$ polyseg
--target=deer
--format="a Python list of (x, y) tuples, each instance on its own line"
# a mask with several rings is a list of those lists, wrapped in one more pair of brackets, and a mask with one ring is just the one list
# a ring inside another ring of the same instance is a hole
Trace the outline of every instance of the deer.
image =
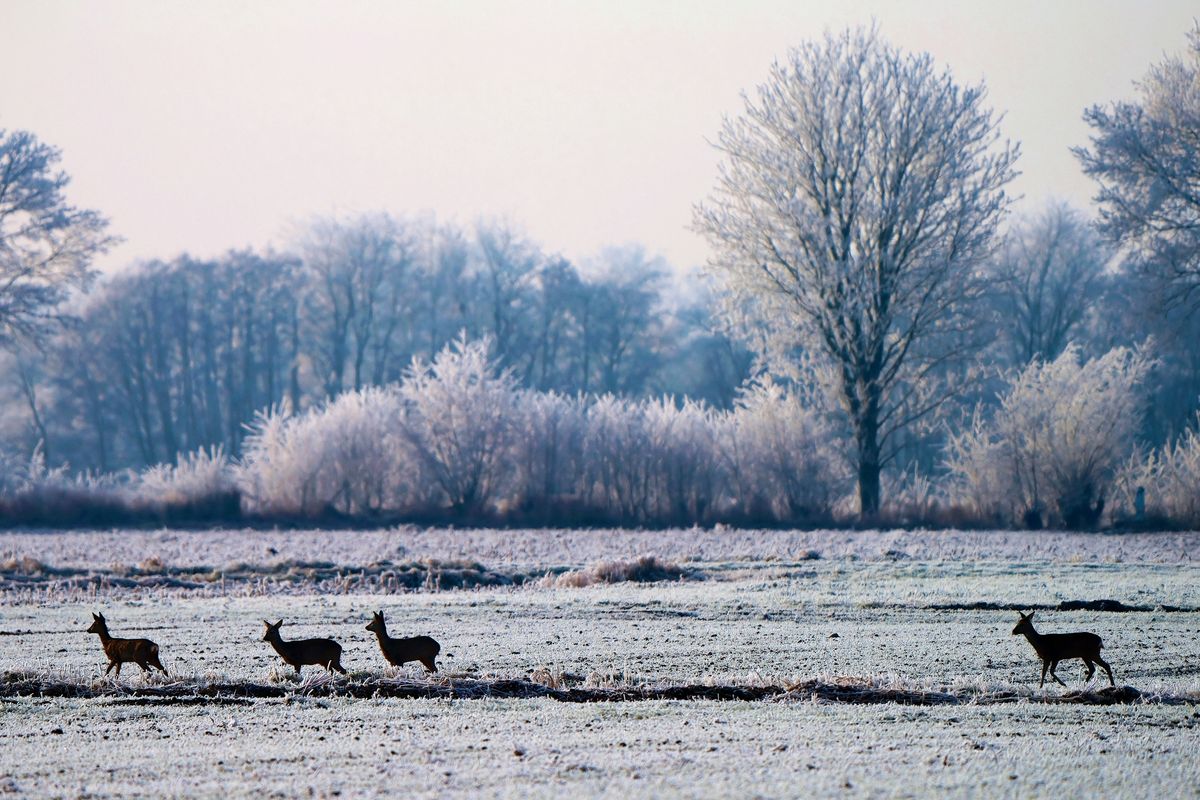
[(1087, 668), (1085, 683), (1093, 677), (1095, 670), (1095, 663), (1101, 665), (1107, 673), (1111, 685), (1115, 686), (1112, 672), (1108, 663), (1101, 658), (1100, 651), (1103, 646), (1101, 638), (1093, 633), (1083, 632), (1060, 634), (1041, 634), (1036, 631), (1032, 622), (1035, 611), (1027, 615), (1019, 611), (1019, 621), (1012, 631), (1012, 635), (1024, 635), (1035, 650), (1042, 662), (1041, 681), (1038, 688), (1043, 687), (1047, 671), (1062, 687), (1067, 685), (1055, 674), (1055, 668), (1061, 660), (1078, 658), (1082, 660)]
[(150, 667), (154, 667), (165, 675), (169, 674), (159, 660), (159, 646), (149, 639), (131, 639), (117, 638), (110, 635), (105, 619), (102, 614), (93, 612), (93, 622), (86, 632), (98, 634), (105, 654), (110, 661), (104, 675), (109, 674), (115, 666), (116, 672), (115, 678), (119, 678), (122, 664), (131, 662), (139, 665), (145, 673), (150, 673)]
[(301, 667), (307, 665), (322, 665), (331, 673), (335, 671), (345, 675), (346, 671), (340, 664), (342, 648), (336, 641), (326, 638), (316, 638), (286, 641), (282, 639), (279, 630), (283, 623), (282, 619), (274, 623), (263, 620), (266, 630), (262, 640), (270, 643), (286, 664), (293, 667), (298, 678), (301, 673)]
[(372, 620), (365, 629), (375, 633), (383, 656), (392, 666), (401, 666), (406, 662), (419, 661), (429, 673), (435, 673), (437, 669), (435, 659), (440, 651), (440, 646), (437, 641), (428, 636), (420, 636), (409, 638), (393, 638), (388, 635), (382, 611), (373, 612)]

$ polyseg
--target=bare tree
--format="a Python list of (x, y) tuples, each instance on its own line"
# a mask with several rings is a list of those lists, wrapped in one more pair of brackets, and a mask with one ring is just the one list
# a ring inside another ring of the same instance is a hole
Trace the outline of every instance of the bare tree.
[(594, 279), (585, 282), (583, 298), (585, 305), (580, 321), (584, 361), (588, 365), (583, 371), (583, 390), (596, 392), (634, 394), (640, 392), (656, 369), (660, 358), (658, 348), (661, 324), (660, 288), (665, 276), (665, 265), (660, 259), (649, 257), (639, 245), (604, 248), (596, 258)]
[(329, 219), (315, 221), (306, 231), (300, 246), (309, 284), (316, 290), (309, 295), (307, 309), (315, 364), (326, 395), (332, 398), (347, 388), (357, 388), (398, 376), (407, 359), (396, 357), (398, 327), (409, 324), (404, 306), (407, 274), (415, 255), (404, 224), (388, 214), (375, 214), (344, 221)]
[(1195, 307), (1200, 289), (1200, 90), (1200, 24), (1189, 33), (1189, 50), (1181, 57), (1168, 57), (1152, 68), (1139, 86), (1139, 100), (1092, 107), (1083, 116), (1092, 129), (1091, 147), (1074, 149), (1086, 173), (1099, 183), (1100, 228), (1112, 241), (1126, 247), (1151, 277), (1155, 278), (1167, 304)]
[(1012, 364), (1020, 366), (1037, 359), (1051, 362), (1082, 333), (1089, 313), (1103, 291), (1103, 268), (1111, 255), (1081, 214), (1064, 204), (1053, 204), (1038, 216), (1025, 219), (1010, 232), (992, 264), (998, 295), (998, 338), (1007, 343)]
[(960, 88), (947, 73), (937, 73), (929, 55), (908, 55), (882, 41), (873, 30), (858, 29), (801, 46), (773, 66), (769, 79), (745, 100), (744, 113), (725, 121), (716, 145), (725, 154), (716, 191), (696, 212), (695, 224), (715, 248), (711, 269), (725, 277), (733, 307), (769, 329), (776, 352), (804, 350), (832, 369), (831, 389), (847, 416), (855, 438), (860, 509), (868, 515), (880, 508), (880, 469), (889, 457), (889, 437), (933, 412), (947, 395), (932, 390), (931, 378), (962, 350), (979, 286), (977, 267), (990, 251), (994, 232), (1010, 201), (1003, 188), (1013, 176), (1017, 147), (999, 141), (998, 120), (986, 106), (983, 86)]
[(546, 260), (540, 249), (507, 221), (479, 222), (474, 229), (478, 253), (475, 313), (479, 330), (491, 339), (497, 361), (504, 369), (512, 368), (522, 381), (528, 382), (533, 372), (534, 356), (535, 282), (539, 267)]
[(94, 257), (107, 251), (118, 240), (106, 233), (108, 221), (95, 211), (78, 209), (68, 204), (63, 192), (71, 179), (56, 167), (61, 158), (60, 150), (38, 141), (33, 134), (23, 131), (7, 132), (0, 128), (0, 342), (9, 343), (19, 339), (38, 340), (62, 317), (60, 305), (72, 289), (86, 286), (93, 276), (91, 264)]

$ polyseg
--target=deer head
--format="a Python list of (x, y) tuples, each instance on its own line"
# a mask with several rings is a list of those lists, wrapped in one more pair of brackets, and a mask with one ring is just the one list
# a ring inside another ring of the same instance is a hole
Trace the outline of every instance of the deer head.
[(1021, 635), (1033, 631), (1032, 624), (1032, 620), (1035, 612), (1031, 612), (1027, 615), (1019, 611), (1019, 620), (1012, 631), (1012, 635)]

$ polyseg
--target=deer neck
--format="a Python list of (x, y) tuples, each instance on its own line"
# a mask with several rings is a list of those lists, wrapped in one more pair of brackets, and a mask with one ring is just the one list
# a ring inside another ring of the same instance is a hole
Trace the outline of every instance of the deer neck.
[(269, 636), (267, 640), (277, 652), (282, 655), (285, 654), (286, 644), (278, 632), (275, 632)]
[(379, 628), (374, 631), (378, 641), (381, 646), (386, 644), (390, 638), (387, 633), (385, 626), (381, 624)]
[(1042, 636), (1034, 629), (1032, 625), (1029, 625), (1027, 629), (1023, 631), (1023, 634), (1029, 643), (1034, 647), (1036, 651), (1041, 652), (1041, 646)]
[(103, 647), (113, 640), (106, 627), (101, 627), (97, 632)]

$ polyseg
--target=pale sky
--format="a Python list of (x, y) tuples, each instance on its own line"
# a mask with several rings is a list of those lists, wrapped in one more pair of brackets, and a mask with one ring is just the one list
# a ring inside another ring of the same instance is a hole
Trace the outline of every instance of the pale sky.
[(1054, 196), (1087, 206), (1093, 189), (1067, 148), (1087, 142), (1083, 108), (1133, 94), (1132, 83), (1167, 52), (1181, 52), (1199, 9), (1194, 0), (1062, 0), (841, 2), (716, 0), (567, 2), (434, 0), (418, 2), (166, 2), (75, 2), (0, 0), (0, 128), (26, 129), (62, 149), (73, 203), (103, 212), (126, 242), (101, 263), (107, 270), (142, 258), (215, 255), (231, 247), (281, 245), (291, 225), (318, 214), (387, 210), (400, 214), (427, 212), (467, 225), (481, 216), (508, 216), (548, 250), (580, 261), (607, 244), (638, 242), (682, 268), (704, 262), (708, 247), (689, 227), (692, 208), (713, 186), (719, 154), (710, 146), (723, 116), (741, 110), (739, 92), (764, 80), (772, 61), (803, 40), (875, 18), (882, 36), (909, 50), (928, 51), (963, 83), (987, 82), (992, 106), (1005, 114), (1003, 134), (1023, 144), (1016, 189), (1032, 207)]

